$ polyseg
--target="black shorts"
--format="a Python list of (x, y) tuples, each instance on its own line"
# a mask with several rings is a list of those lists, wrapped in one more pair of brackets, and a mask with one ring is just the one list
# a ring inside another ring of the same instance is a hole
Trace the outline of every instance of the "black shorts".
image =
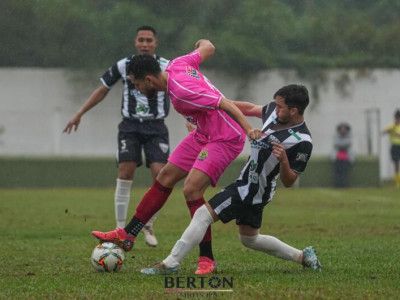
[(400, 145), (392, 145), (391, 148), (391, 157), (394, 162), (399, 161), (400, 161)]
[(119, 126), (117, 163), (131, 161), (135, 162), (138, 166), (142, 165), (142, 150), (143, 148), (146, 160), (146, 165), (148, 168), (150, 164), (154, 162), (162, 163), (166, 163), (170, 153), (169, 144), (169, 137), (168, 130), (165, 124), (162, 120), (154, 122), (133, 122), (124, 120)]
[(224, 189), (209, 200), (209, 204), (213, 209), (223, 223), (227, 223), (236, 218), (236, 225), (248, 225), (256, 229), (260, 229), (262, 222), (263, 210), (266, 204), (264, 203), (252, 205), (250, 204), (245, 204), (241, 199), (236, 187), (236, 183), (233, 183)]

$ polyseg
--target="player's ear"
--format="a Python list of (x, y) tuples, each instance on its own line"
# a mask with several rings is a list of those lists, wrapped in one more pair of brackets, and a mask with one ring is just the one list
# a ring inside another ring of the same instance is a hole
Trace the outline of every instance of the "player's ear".
[(145, 76), (145, 82), (151, 84), (152, 84), (154, 80), (153, 76), (149, 75)]

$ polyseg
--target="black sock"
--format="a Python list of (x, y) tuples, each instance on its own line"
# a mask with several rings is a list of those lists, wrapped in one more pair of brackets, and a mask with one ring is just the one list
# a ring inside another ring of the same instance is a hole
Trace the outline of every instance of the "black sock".
[(210, 240), (209, 242), (202, 242), (199, 244), (200, 252), (200, 256), (204, 256), (209, 258), (213, 260), (214, 260), (212, 248), (212, 244)]
[(131, 221), (129, 223), (124, 229), (127, 233), (136, 237), (145, 225), (145, 224), (136, 217), (133, 217)]

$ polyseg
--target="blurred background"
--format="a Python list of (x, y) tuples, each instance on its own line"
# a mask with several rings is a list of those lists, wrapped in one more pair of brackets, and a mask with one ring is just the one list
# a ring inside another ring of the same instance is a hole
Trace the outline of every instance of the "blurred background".
[[(300, 182), (312, 186), (334, 186), (332, 155), (338, 123), (346, 123), (351, 129), (351, 141), (354, 157), (349, 179), (349, 186), (378, 186), (393, 178), (389, 138), (380, 133), (392, 121), (395, 110), (400, 108), (400, 2), (396, 0), (351, 0), (346, 1), (310, 0), (217, 0), (122, 1), (110, 0), (0, 0), (0, 187), (19, 187), (41, 185), (79, 185), (84, 181), (70, 181), (76, 174), (107, 173), (109, 177), (98, 176), (97, 185), (114, 185), (117, 169), (112, 167), (117, 145), (117, 126), (121, 119), (120, 111), (122, 83), (113, 88), (107, 98), (83, 117), (78, 132), (69, 135), (61, 133), (68, 121), (100, 83), (99, 78), (115, 61), (137, 52), (133, 43), (138, 26), (151, 25), (159, 32), (157, 54), (170, 59), (189, 52), (200, 37), (210, 39), (216, 47), (215, 55), (202, 66), (202, 70), (228, 98), (263, 104), (270, 102), (276, 90), (290, 83), (304, 84), (310, 90), (311, 102), (305, 113), (306, 122), (313, 136), (314, 149), (310, 164)], [(187, 134), (183, 118), (172, 109), (166, 121), (170, 131), (171, 149)], [(261, 120), (251, 120), (254, 126), (261, 127)], [(243, 157), (250, 152), (247, 144)], [(95, 168), (103, 163), (104, 169)]]

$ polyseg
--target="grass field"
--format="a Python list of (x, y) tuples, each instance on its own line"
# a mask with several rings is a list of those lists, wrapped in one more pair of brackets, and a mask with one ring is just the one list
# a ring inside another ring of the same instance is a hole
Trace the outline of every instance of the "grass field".
[[(262, 231), (301, 249), (309, 245), (315, 246), (324, 268), (321, 273), (302, 269), (299, 265), (244, 248), (239, 242), (235, 222), (224, 225), (220, 223), (213, 225), (214, 249), (220, 272), (216, 276), (221, 279), (228, 278), (233, 280), (232, 291), (223, 292), (218, 289), (208, 292), (209, 286), (204, 287), (204, 292), (182, 292), (166, 293), (163, 276), (145, 276), (140, 274), (140, 269), (166, 257), (170, 250), (189, 222), (189, 216), (180, 188), (174, 191), (155, 223), (159, 244), (158, 248), (148, 248), (140, 235), (133, 251), (126, 253), (126, 260), (120, 272), (115, 274), (97, 273), (91, 266), (90, 255), (97, 242), (90, 235), (91, 230), (111, 230), (114, 226), (113, 189), (44, 189), (0, 190), (0, 238), (1, 244), (0, 299), (180, 299), (193, 298), (240, 299), (400, 299), (400, 191), (388, 188), (380, 189), (281, 189), (277, 192), (274, 200), (265, 209)], [(196, 266), (197, 248), (182, 263), (179, 275), (186, 279), (192, 277)], [(146, 189), (133, 189), (131, 204), (132, 211)], [(209, 189), (207, 198), (216, 193), (218, 189)]]

